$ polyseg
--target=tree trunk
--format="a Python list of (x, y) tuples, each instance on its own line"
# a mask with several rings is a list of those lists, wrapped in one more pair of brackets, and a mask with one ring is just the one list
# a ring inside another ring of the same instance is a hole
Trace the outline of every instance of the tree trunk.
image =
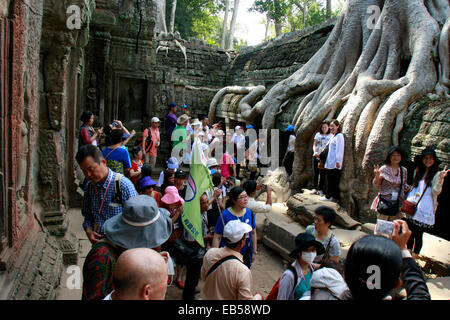
[(282, 26), (281, 22), (277, 21), (275, 21), (275, 25), (276, 37), (278, 37), (282, 35)]
[(265, 35), (264, 39), (266, 40), (268, 37), (269, 28), (270, 24), (270, 19), (266, 13), (266, 22)]
[[(432, 92), (438, 82), (439, 38), (448, 39), (448, 31), (440, 29), (443, 24), (437, 22), (450, 16), (450, 6), (448, 0), (348, 0), (328, 39), (318, 52), (301, 68), (288, 78), (276, 84), (253, 108), (264, 111), (261, 127), (269, 129), (274, 127), (277, 113), (283, 105), (303, 96), (293, 119), (296, 135), (295, 157), (293, 168), (293, 188), (298, 189), (307, 186), (312, 176), (311, 163), (312, 155), (311, 146), (314, 134), (323, 120), (336, 118), (341, 122), (342, 132), (346, 138), (345, 149), (340, 187), (341, 203), (349, 213), (357, 218), (373, 216), (370, 205), (377, 192), (371, 182), (373, 178), (373, 165), (382, 163), (390, 146), (398, 141), (398, 134), (403, 126), (403, 119), (410, 105), (426, 94)], [(368, 23), (373, 16), (366, 11), (370, 5), (377, 5), (382, 11), (374, 27)], [(409, 64), (407, 68), (401, 67), (405, 62)]]
[(239, 4), (239, 0), (234, 0), (234, 2), (233, 13), (231, 22), (230, 31), (228, 42), (227, 50), (231, 50), (233, 48), (233, 44), (235, 27), (238, 11)]
[(228, 16), (230, 8), (230, 0), (226, 0), (225, 16), (224, 17), (222, 34), (221, 39), (220, 49), (225, 49), (226, 37), (227, 32)]
[(326, 0), (326, 17), (327, 19), (331, 17), (331, 0)]
[(174, 33), (175, 15), (177, 3), (177, 0), (172, 0), (171, 16), (170, 23), (170, 33)]
[(161, 6), (162, 4), (161, 13), (161, 17), (162, 25), (164, 33), (167, 33), (166, 15), (166, 0), (161, 0)]

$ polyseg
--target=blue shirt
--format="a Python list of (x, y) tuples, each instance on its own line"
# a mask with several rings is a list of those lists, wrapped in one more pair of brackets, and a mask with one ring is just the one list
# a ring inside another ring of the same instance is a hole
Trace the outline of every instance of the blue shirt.
[(128, 169), (131, 168), (131, 160), (128, 151), (126, 147), (120, 147), (113, 149), (106, 147), (103, 151), (103, 155), (107, 162), (107, 166), (112, 170), (118, 173), (124, 174), (124, 169)]
[[(228, 208), (222, 212), (223, 220), (224, 218), (225, 225), (230, 221), (238, 219), (250, 225), (255, 230), (256, 226), (254, 214), (252, 219), (252, 213), (250, 209), (246, 208), (246, 211), (243, 217), (237, 217), (231, 213), (230, 208)], [(249, 248), (249, 256), (250, 266), (251, 266), (253, 251), (253, 244), (251, 240), (252, 230), (247, 238), (245, 246), (241, 249), (240, 253), (244, 255), (245, 251)], [(215, 233), (223, 235), (223, 230), (224, 228), (223, 223), (221, 218), (219, 217), (216, 224)], [(222, 238), (219, 247), (224, 247), (225, 243), (223, 237)]]
[[(112, 202), (115, 195), (114, 184), (114, 180), (117, 173), (109, 169), (109, 173), (107, 179), (103, 184), (88, 182), (86, 185), (84, 192), (84, 196), (82, 208), (82, 214), (84, 217), (83, 228), (91, 227), (93, 231), (94, 231), (104, 236), (104, 230), (103, 225), (106, 220), (122, 213), (122, 204)], [(137, 195), (134, 185), (128, 178), (122, 177), (121, 179), (120, 188), (122, 192), (122, 202), (124, 202), (130, 198)], [(106, 191), (107, 191), (105, 200), (101, 212), (99, 212), (102, 202), (104, 196)], [(92, 190), (89, 192), (89, 187)]]

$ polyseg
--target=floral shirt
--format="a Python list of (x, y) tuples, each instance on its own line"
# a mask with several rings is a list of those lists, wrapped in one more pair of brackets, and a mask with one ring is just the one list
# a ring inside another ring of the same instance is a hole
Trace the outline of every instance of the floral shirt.
[(83, 285), (82, 300), (101, 300), (114, 290), (113, 285), (113, 272), (118, 259), (123, 250), (113, 245), (107, 241), (99, 241), (92, 247), (87, 256), (83, 266)]
[[(383, 165), (380, 169), (380, 175), (382, 179), (380, 184), (375, 184), (375, 178), (373, 181), (373, 185), (378, 188), (380, 194), (387, 200), (397, 201), (395, 197), (393, 199), (392, 195), (396, 193), (400, 204), (406, 199), (406, 191), (410, 189), (410, 186), (406, 183), (407, 179), (407, 169), (401, 166), (403, 173), (403, 184), (402, 189), (400, 193), (399, 192), (401, 181), (401, 175), (399, 170), (396, 175), (391, 166)], [(377, 195), (372, 204), (371, 209), (376, 210), (378, 205), (379, 199)]]

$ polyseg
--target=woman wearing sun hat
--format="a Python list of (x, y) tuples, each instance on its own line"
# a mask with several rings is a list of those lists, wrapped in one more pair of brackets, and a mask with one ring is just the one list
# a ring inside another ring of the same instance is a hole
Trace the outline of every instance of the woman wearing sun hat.
[[(310, 281), (312, 276), (313, 270), (312, 264), (315, 257), (324, 253), (325, 249), (319, 241), (315, 240), (314, 236), (308, 233), (299, 233), (295, 240), (295, 249), (288, 255), (296, 260), (291, 265), (291, 267), (284, 272), (280, 279), (278, 291), (277, 300), (298, 300), (310, 294)], [(294, 283), (295, 277), (292, 270), (295, 270), (297, 277), (297, 283)]]
[(173, 226), (172, 233), (170, 237), (167, 242), (163, 245), (163, 249), (168, 251), (172, 256), (175, 260), (176, 266), (176, 278), (175, 283), (180, 289), (184, 289), (184, 284), (182, 280), (182, 266), (180, 263), (182, 259), (174, 249), (173, 245), (176, 240), (181, 238), (183, 233), (183, 227), (181, 219), (181, 215), (183, 211), (184, 200), (179, 196), (178, 189), (174, 186), (168, 186), (165, 190), (164, 196), (161, 199), (161, 207), (169, 211)]
[(437, 207), (437, 196), (441, 193), (444, 180), (450, 170), (445, 167), (443, 171), (439, 171), (440, 160), (438, 158), (434, 149), (428, 147), (423, 150), (421, 154), (416, 156), (414, 159), (416, 166), (413, 183), (413, 188), (408, 194), (406, 200), (417, 204), (416, 213), (412, 216), (406, 215), (406, 220), (410, 229), (412, 234), (408, 242), (408, 249), (412, 250), (416, 256), (419, 254), (423, 244), (422, 239), (424, 232), (433, 228), (435, 223), (435, 215)]
[(402, 218), (400, 211), (400, 206), (397, 206), (398, 210), (397, 214), (389, 216), (379, 212), (378, 206), (381, 198), (386, 201), (393, 202), (397, 201), (400, 205), (405, 200), (407, 192), (412, 188), (407, 183), (408, 176), (407, 173), (407, 169), (400, 164), (407, 158), (404, 151), (397, 146), (392, 146), (389, 150), (383, 166), (374, 165), (374, 174), (375, 176), (372, 182), (373, 186), (377, 188), (379, 192), (373, 201), (371, 207), (372, 210), (377, 211), (377, 218), (383, 220), (391, 221)]

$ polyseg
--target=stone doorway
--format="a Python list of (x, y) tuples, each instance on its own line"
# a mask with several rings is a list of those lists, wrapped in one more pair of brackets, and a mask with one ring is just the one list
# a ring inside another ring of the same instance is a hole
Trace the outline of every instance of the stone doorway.
[(145, 79), (134, 78), (130, 77), (120, 76), (116, 84), (116, 101), (113, 113), (113, 118), (111, 121), (115, 119), (122, 121), (129, 131), (134, 130), (138, 133), (143, 131), (145, 125), (148, 121), (147, 107), (148, 105), (148, 81)]

